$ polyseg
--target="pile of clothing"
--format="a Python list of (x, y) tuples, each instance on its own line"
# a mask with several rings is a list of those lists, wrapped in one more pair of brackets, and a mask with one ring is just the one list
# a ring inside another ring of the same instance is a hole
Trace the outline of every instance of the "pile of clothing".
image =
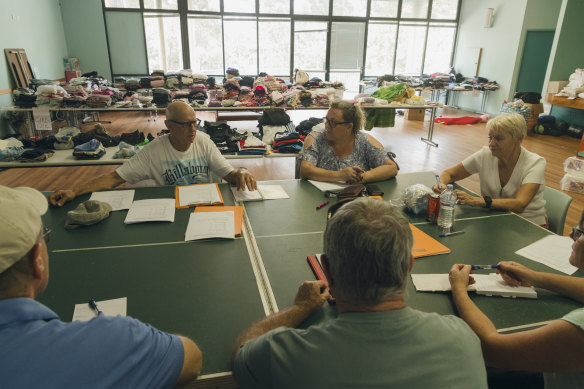
[(306, 136), (312, 132), (314, 127), (320, 124), (323, 124), (324, 120), (324, 119), (320, 118), (310, 117), (309, 119), (301, 121), (296, 127), (295, 130), (298, 134)]
[(85, 103), (88, 107), (97, 108), (105, 108), (111, 106), (111, 102), (112, 102), (111, 96), (106, 94), (92, 93), (92, 94), (88, 96), (85, 102)]
[(222, 154), (233, 153), (237, 152), (239, 150), (238, 143), (240, 136), (236, 135), (234, 130), (224, 121), (214, 122), (204, 121), (204, 130), (210, 137)]
[(289, 133), (295, 131), (294, 126), (288, 114), (282, 109), (266, 109), (258, 120), (259, 137), (267, 144), (272, 144), (276, 133), (281, 132), (285, 132)]
[(276, 133), (272, 146), (272, 150), (275, 152), (284, 153), (301, 153), (303, 146), (304, 136), (296, 132), (291, 133), (285, 132)]
[(238, 155), (263, 155), (267, 154), (267, 145), (259, 139), (252, 135), (251, 135), (239, 141), (239, 148)]
[(75, 146), (83, 144), (88, 142), (93, 139), (99, 140), (104, 147), (108, 147), (117, 146), (120, 141), (120, 136), (112, 137), (108, 134), (106, 129), (99, 123), (94, 126), (94, 128), (86, 132), (82, 132), (73, 137), (72, 139)]
[(52, 150), (40, 148), (30, 150), (26, 150), (22, 153), (18, 159), (18, 161), (26, 163), (35, 162), (43, 162), (45, 161), (54, 155), (54, 153)]
[(120, 141), (130, 145), (144, 146), (155, 138), (149, 133), (146, 135), (142, 132), (138, 130), (133, 131), (135, 132), (122, 133), (120, 136)]
[(74, 149), (74, 144), (73, 137), (77, 136), (81, 132), (79, 128), (71, 126), (72, 127), (61, 127), (58, 132), (54, 136), (54, 140), (53, 147), (58, 150), (70, 149)]
[(60, 106), (62, 101), (64, 97), (69, 97), (69, 95), (65, 89), (57, 85), (42, 85), (37, 88), (36, 93), (36, 104), (39, 105), (49, 104), (52, 106)]
[(135, 155), (140, 149), (139, 146), (135, 146), (122, 141), (118, 144), (119, 150), (114, 154), (113, 158), (116, 159), (128, 159)]
[(36, 107), (36, 97), (35, 93), (32, 89), (24, 88), (18, 88), (13, 91), (13, 99), (14, 105), (20, 108), (29, 108)]
[(196, 104), (203, 105), (208, 97), (207, 93), (207, 89), (204, 84), (193, 84), (195, 85), (191, 85), (190, 90), (188, 97), (189, 102), (195, 102)]
[(171, 100), (170, 93), (170, 91), (166, 89), (162, 88), (153, 88), (152, 92), (153, 94), (153, 99), (154, 105), (155, 103), (157, 107), (167, 107)]
[(78, 145), (74, 147), (73, 155), (76, 160), (95, 160), (101, 158), (106, 152), (104, 147), (98, 139), (93, 139), (88, 142)]
[(0, 162), (8, 162), (16, 160), (21, 156), (24, 151), (23, 143), (19, 140), (15, 138), (7, 138), (9, 139), (0, 140)]

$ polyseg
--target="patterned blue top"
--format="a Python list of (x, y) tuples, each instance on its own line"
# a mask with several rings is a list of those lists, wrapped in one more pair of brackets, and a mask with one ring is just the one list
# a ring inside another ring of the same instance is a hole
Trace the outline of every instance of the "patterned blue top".
[(342, 159), (338, 158), (326, 136), (326, 132), (312, 132), (310, 135), (314, 137), (315, 141), (307, 148), (303, 152), (301, 156), (302, 160), (308, 161), (317, 167), (333, 171), (339, 171), (347, 167), (354, 166), (359, 166), (366, 171), (373, 169), (382, 165), (389, 159), (386, 151), (377, 148), (370, 143), (366, 135), (360, 132), (356, 135), (354, 147), (350, 155)]

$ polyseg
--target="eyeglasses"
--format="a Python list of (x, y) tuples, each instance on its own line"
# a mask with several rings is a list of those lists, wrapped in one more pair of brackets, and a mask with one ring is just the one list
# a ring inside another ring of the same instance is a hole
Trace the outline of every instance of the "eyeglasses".
[(173, 120), (168, 120), (185, 128), (190, 128), (194, 125), (196, 127), (198, 127), (201, 121), (200, 119), (196, 119), (195, 121), (181, 122)]
[(330, 119), (326, 118), (323, 120), (325, 121), (325, 125), (329, 125), (331, 128), (335, 128), (338, 125), (352, 123), (348, 121), (342, 122), (337, 122), (333, 120), (328, 120)]
[(584, 230), (580, 229), (580, 227), (578, 226), (574, 226), (570, 235), (571, 236), (573, 240), (577, 240), (583, 233), (584, 235)]
[(44, 227), (43, 228), (43, 238), (46, 244), (47, 243), (48, 243), (50, 239), (50, 237), (52, 230), (48, 228)]

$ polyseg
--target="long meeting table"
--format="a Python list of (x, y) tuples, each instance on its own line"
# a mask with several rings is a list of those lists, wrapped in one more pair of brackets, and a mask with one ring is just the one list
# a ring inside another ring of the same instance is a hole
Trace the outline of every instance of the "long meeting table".
[[(49, 245), (51, 276), (48, 288), (39, 300), (57, 312), (64, 321), (71, 320), (75, 304), (87, 302), (91, 298), (101, 300), (122, 297), (128, 297), (128, 314), (165, 331), (189, 336), (200, 346), (204, 356), (202, 377), (188, 385), (194, 387), (236, 387), (229, 370), (230, 349), (236, 337), (254, 321), (292, 304), (298, 287), (304, 280), (313, 280), (314, 276), (306, 261), (306, 256), (322, 253), (322, 234), (326, 224), (327, 211), (334, 201), (317, 211), (315, 207), (325, 201), (323, 193), (307, 181), (299, 180), (263, 182), (282, 186), (290, 198), (286, 199), (246, 202), (242, 236), (231, 240), (209, 240), (184, 242), (184, 234), (191, 209), (177, 209), (174, 223), (147, 223), (128, 225), (123, 223), (127, 211), (112, 212), (109, 218), (93, 226), (71, 230), (64, 230), (65, 214), (90, 196), (82, 196), (61, 208), (50, 208), (44, 219), (45, 225), (54, 231)], [(437, 225), (425, 221), (425, 217), (403, 213), (412, 224), (450, 248), (451, 253), (416, 259), (412, 273), (447, 273), (454, 263), (495, 263), (502, 259), (520, 262), (536, 270), (558, 272), (543, 265), (517, 255), (515, 251), (552, 233), (512, 213), (460, 205), (455, 208), (455, 228), (466, 233), (439, 239)], [(500, 332), (513, 331), (535, 326), (560, 317), (581, 305), (576, 301), (539, 289), (537, 299), (520, 299), (471, 295), (472, 299), (493, 321)], [(415, 308), (445, 314), (456, 314), (450, 293), (419, 293), (408, 281), (407, 304)], [(384, 200), (398, 203), (406, 187), (421, 183), (430, 187), (435, 181), (433, 172), (399, 174), (395, 179), (378, 184), (385, 193)], [(136, 188), (135, 199), (174, 198), (174, 187)], [(327, 304), (306, 320), (302, 327), (338, 316), (336, 307)], [(234, 205), (234, 200), (227, 184), (219, 184), (226, 205)]]

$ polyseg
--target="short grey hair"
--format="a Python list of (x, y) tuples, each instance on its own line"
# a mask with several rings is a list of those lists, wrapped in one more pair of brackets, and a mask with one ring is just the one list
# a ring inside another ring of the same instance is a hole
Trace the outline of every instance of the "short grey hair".
[(398, 209), (387, 202), (368, 198), (359, 198), (343, 206), (330, 218), (324, 233), (324, 251), (329, 260), (330, 270), (335, 283), (334, 292), (336, 296), (351, 304), (366, 305), (375, 305), (393, 298), (404, 296), (410, 264), (413, 236), (407, 221)]
[(506, 114), (500, 115), (488, 121), (486, 127), (487, 131), (501, 132), (505, 132), (510, 135), (513, 139), (517, 140), (522, 139), (526, 136), (527, 132), (527, 126), (525, 118), (521, 115), (517, 113), (510, 113)]

